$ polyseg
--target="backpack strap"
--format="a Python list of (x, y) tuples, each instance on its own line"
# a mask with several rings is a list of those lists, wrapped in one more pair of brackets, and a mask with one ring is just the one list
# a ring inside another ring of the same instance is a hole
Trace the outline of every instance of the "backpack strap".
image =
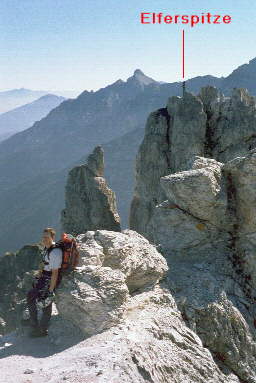
[(54, 246), (57, 244), (52, 244), (48, 249), (47, 247), (47, 251), (46, 249), (48, 259), (49, 261), (49, 255), (51, 251), (52, 250), (56, 247), (58, 246)]
[[(45, 249), (44, 251), (45, 251), (48, 258), (49, 261), (49, 255), (51, 251), (52, 250), (57, 247), (60, 247), (56, 244), (52, 244), (50, 247)], [(42, 259), (44, 262), (44, 257)]]

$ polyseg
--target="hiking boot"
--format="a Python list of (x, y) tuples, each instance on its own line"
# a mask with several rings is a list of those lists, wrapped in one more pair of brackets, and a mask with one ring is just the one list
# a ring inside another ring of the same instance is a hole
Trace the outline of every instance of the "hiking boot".
[(34, 328), (30, 333), (29, 336), (33, 338), (36, 337), (43, 337), (48, 335), (48, 331), (47, 329), (43, 329), (39, 327), (38, 328)]

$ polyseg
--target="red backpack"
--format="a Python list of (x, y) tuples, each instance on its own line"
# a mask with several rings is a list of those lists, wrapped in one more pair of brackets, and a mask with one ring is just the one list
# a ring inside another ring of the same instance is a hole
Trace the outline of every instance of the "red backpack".
[(54, 247), (58, 247), (62, 249), (62, 263), (60, 269), (60, 271), (65, 273), (70, 271), (74, 271), (78, 265), (80, 260), (80, 256), (79, 252), (77, 248), (77, 244), (75, 239), (71, 234), (63, 233), (62, 232), (61, 239), (55, 243)]
[[(80, 261), (80, 256), (75, 238), (71, 234), (63, 233), (62, 232), (61, 239), (51, 246), (48, 249), (46, 253), (49, 259), (49, 252), (55, 248), (60, 248), (62, 251), (62, 263), (59, 269), (58, 276), (55, 288), (57, 288), (62, 280), (62, 276), (69, 273), (73, 271), (73, 278), (74, 276), (74, 272)], [(47, 264), (47, 263), (43, 256), (42, 263)], [(41, 269), (40, 264), (39, 267)]]

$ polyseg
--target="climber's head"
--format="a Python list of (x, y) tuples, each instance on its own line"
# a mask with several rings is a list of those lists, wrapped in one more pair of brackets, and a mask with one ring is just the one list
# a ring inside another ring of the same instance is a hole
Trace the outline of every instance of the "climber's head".
[(56, 233), (54, 229), (48, 227), (43, 230), (42, 241), (43, 244), (47, 247), (51, 246), (55, 238), (55, 235)]

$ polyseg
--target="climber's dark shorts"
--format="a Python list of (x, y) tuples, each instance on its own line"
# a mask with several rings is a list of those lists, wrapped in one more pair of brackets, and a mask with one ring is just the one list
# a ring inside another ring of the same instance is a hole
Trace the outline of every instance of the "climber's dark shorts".
[(42, 275), (32, 283), (33, 288), (36, 288), (38, 290), (42, 290), (48, 287), (46, 286), (49, 285), (50, 285), (51, 275), (51, 271), (47, 271), (43, 270)]
[[(52, 272), (43, 270), (42, 275), (36, 280), (32, 283), (33, 288), (27, 292), (27, 303), (30, 315), (31, 324), (34, 326), (39, 326), (37, 315), (37, 311), (36, 300), (40, 297), (41, 293), (42, 293), (50, 287), (51, 276)], [(52, 310), (52, 303), (43, 309), (43, 314), (41, 320), (40, 326), (45, 329), (48, 328), (50, 321)], [(56, 289), (61, 281), (63, 275), (59, 274), (57, 282)]]
[[(44, 270), (43, 269), (41, 277), (36, 280), (38, 281), (34, 281), (32, 285), (33, 287), (40, 291), (41, 291), (50, 286), (50, 282), (52, 273), (53, 272)], [(57, 283), (55, 289), (57, 288), (61, 281), (62, 277), (61, 273), (59, 271), (58, 276)]]

